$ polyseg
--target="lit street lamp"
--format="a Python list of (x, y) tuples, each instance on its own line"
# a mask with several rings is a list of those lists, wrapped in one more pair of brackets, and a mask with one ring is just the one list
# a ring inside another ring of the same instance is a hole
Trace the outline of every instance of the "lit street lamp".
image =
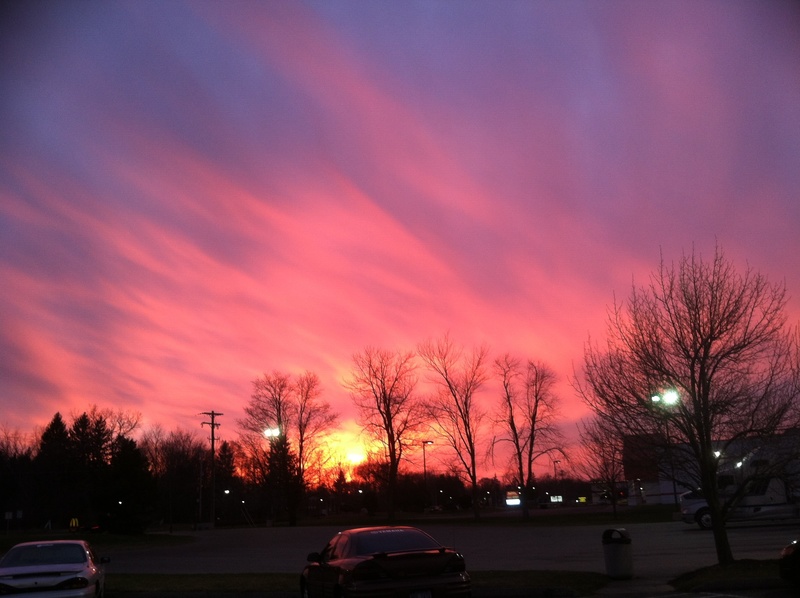
[(274, 427), (272, 428), (268, 428), (264, 429), (263, 433), (266, 438), (276, 438), (280, 436), (281, 432), (279, 427)]
[(677, 492), (677, 485), (675, 477), (675, 467), (669, 428), (669, 423), (671, 411), (680, 401), (680, 396), (676, 389), (668, 389), (659, 394), (651, 395), (652, 404), (661, 409), (664, 416), (665, 438), (669, 454), (673, 491), (673, 499), (676, 510), (680, 509)]
[(654, 395), (650, 398), (654, 404), (662, 403), (666, 406), (671, 407), (677, 404), (680, 400), (680, 396), (678, 392), (674, 389), (670, 389), (665, 391), (660, 395)]

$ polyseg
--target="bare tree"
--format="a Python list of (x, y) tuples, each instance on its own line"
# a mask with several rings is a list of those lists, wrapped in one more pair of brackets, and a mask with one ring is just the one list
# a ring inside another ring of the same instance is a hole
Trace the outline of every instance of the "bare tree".
[(520, 360), (507, 354), (495, 360), (495, 370), (502, 384), (502, 394), (499, 406), (498, 422), (503, 430), (493, 443), (507, 443), (511, 445), (515, 475), (520, 492), (523, 518), (529, 518), (528, 491), (534, 484), (533, 465), (539, 457), (556, 453), (565, 456), (562, 446), (564, 439), (557, 425), (557, 398), (553, 392), (556, 376), (553, 370), (543, 363), (530, 360), (523, 366)]
[[(584, 382), (576, 380), (576, 386), (592, 410), (614, 423), (619, 433), (647, 438), (669, 437), (675, 457), (684, 457), (678, 470), (702, 488), (710, 510), (718, 562), (724, 566), (734, 561), (725, 525), (726, 514), (736, 504), (718, 491), (718, 474), (725, 455), (745, 442), (751, 447), (773, 442), (777, 433), (798, 425), (798, 334), (787, 328), (785, 286), (772, 284), (748, 267), (741, 275), (718, 246), (710, 263), (694, 253), (683, 256), (678, 265), (661, 265), (646, 288), (634, 287), (626, 305), (615, 303), (609, 317), (607, 343), (603, 349), (589, 342), (584, 352)], [(665, 401), (653, 402), (667, 393), (676, 398), (666, 410), (658, 408)]]
[(140, 412), (132, 410), (106, 408), (102, 409), (93, 406), (90, 412), (90, 416), (98, 415), (106, 420), (115, 437), (122, 436), (130, 437), (135, 430), (140, 426), (142, 416)]
[(177, 430), (167, 433), (159, 425), (144, 431), (140, 445), (147, 458), (156, 481), (159, 506), (164, 517), (170, 524), (179, 522), (197, 520), (201, 518), (203, 505), (202, 500), (203, 467), (207, 460), (207, 449), (203, 441), (194, 434), (185, 430)]
[[(266, 484), (270, 449), (294, 450), (295, 455), (292, 461), (295, 465), (297, 475), (305, 483), (308, 464), (319, 460), (318, 449), (318, 440), (326, 432), (331, 430), (336, 420), (336, 414), (332, 413), (329, 404), (321, 399), (322, 392), (318, 376), (312, 372), (306, 371), (296, 377), (280, 371), (274, 371), (253, 381), (253, 391), (250, 402), (245, 408), (245, 418), (238, 420), (240, 440), (251, 476)], [(264, 443), (265, 435), (272, 441), (277, 438), (279, 442)]]
[(16, 429), (11, 429), (3, 425), (0, 428), (0, 456), (8, 459), (21, 457), (27, 455), (29, 458), (33, 452), (33, 438), (28, 436)]
[(429, 418), (436, 424), (437, 432), (454, 451), (463, 472), (471, 485), (473, 509), (476, 520), (480, 516), (479, 501), (477, 445), (485, 413), (476, 402), (476, 394), (488, 378), (486, 367), (488, 349), (485, 345), (474, 349), (468, 354), (446, 334), (442, 339), (425, 341), (419, 347), (419, 354), (432, 373), (431, 380), (437, 385), (437, 391), (431, 398), (428, 405)]
[(241, 427), (257, 434), (287, 435), (297, 411), (296, 405), (293, 395), (294, 390), (290, 374), (274, 371), (253, 381), (253, 392), (251, 396), (251, 400), (245, 409), (246, 418), (238, 422)]
[(581, 458), (577, 463), (577, 469), (588, 477), (591, 482), (599, 485), (611, 504), (614, 516), (616, 517), (620, 486), (624, 483), (623, 449), (622, 440), (612, 423), (597, 415), (590, 419), (582, 421), (579, 425), (580, 432)]
[(294, 385), (296, 404), (297, 460), (300, 475), (305, 481), (305, 473), (311, 463), (319, 462), (324, 457), (321, 453), (319, 445), (319, 438), (334, 427), (337, 417), (331, 410), (330, 404), (321, 400), (322, 391), (319, 377), (312, 372), (306, 371), (296, 378)]
[(345, 381), (345, 386), (350, 392), (354, 402), (360, 413), (360, 420), (366, 432), (383, 446), (388, 464), (386, 486), (387, 492), (388, 516), (391, 521), (394, 517), (394, 498), (400, 461), (412, 441), (414, 433), (422, 421), (421, 405), (414, 392), (417, 383), (414, 354), (410, 352), (395, 352), (369, 347), (353, 356), (354, 365), (350, 378)]

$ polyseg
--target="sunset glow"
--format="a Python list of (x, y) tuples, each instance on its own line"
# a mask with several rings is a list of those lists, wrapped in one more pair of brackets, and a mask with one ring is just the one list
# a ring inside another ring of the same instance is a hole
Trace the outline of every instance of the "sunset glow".
[[(571, 439), (586, 410), (570, 384), (589, 338), (602, 343), (609, 304), (627, 296), (632, 282), (646, 286), (650, 272), (694, 249), (709, 256), (718, 242), (736, 265), (753, 267), (788, 287), (790, 323), (800, 322), (800, 12), (792, 2), (476, 2), (148, 2), (124, 1), (109, 3), (18, 2), (3, 19), (0, 127), (0, 428), (34, 434), (59, 411), (68, 416), (94, 405), (139, 411), (143, 425), (201, 431), (202, 412), (220, 410), (220, 439), (234, 440), (255, 379), (265, 371), (316, 372), (340, 424), (327, 441), (330, 463), (354, 467), (379, 449), (366, 437), (344, 383), (356, 353), (369, 346), (412, 351), (421, 343), (449, 332), (459, 343), (541, 360), (558, 372), (564, 431)], [(438, 441), (427, 450), (427, 467), (445, 468), (447, 448)], [(490, 413), (500, 397), (496, 379), (479, 393), (481, 407)], [(422, 450), (408, 454), (408, 466), (422, 470)], [(485, 472), (504, 471), (505, 462), (485, 463)], [(420, 393), (428, 392), (426, 373), (419, 369)], [(492, 418), (487, 416), (482, 435), (489, 442)]]

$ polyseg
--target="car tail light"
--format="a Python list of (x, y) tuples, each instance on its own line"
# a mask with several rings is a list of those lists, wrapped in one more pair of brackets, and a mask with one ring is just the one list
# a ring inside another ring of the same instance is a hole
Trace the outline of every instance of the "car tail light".
[(456, 554), (450, 559), (445, 568), (446, 573), (460, 572), (464, 572), (466, 569), (465, 561), (462, 555)]
[(55, 588), (60, 590), (73, 589), (78, 589), (85, 588), (89, 586), (89, 580), (83, 577), (74, 577), (60, 583), (55, 586)]
[(795, 540), (781, 550), (781, 557), (786, 558), (793, 554), (798, 548), (798, 544), (797, 540)]
[(385, 570), (372, 560), (368, 560), (362, 562), (355, 566), (351, 573), (351, 580), (356, 581), (373, 580), (382, 579), (387, 577)]

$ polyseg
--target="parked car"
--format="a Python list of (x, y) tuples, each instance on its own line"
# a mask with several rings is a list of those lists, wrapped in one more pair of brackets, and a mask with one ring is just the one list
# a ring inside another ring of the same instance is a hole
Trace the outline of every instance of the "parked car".
[(800, 545), (796, 539), (781, 550), (779, 562), (779, 570), (781, 578), (789, 582), (800, 586)]
[(382, 526), (351, 529), (340, 532), (327, 543), (321, 553), (313, 552), (308, 555), (309, 563), (302, 572), (300, 584), (302, 598), (321, 598), (325, 596), (336, 596), (341, 598), (384, 596), (411, 598), (427, 598), (449, 596), (469, 597), (471, 593), (471, 581), (466, 569), (464, 557), (453, 549), (447, 548), (420, 529), (404, 526)]
[(45, 595), (49, 598), (73, 598), (92, 597), (99, 598), (104, 595), (105, 577), (104, 565), (109, 559), (97, 559), (88, 543), (82, 540), (60, 540), (56, 541), (28, 542), (15, 545), (0, 559), (0, 596), (8, 594)]

